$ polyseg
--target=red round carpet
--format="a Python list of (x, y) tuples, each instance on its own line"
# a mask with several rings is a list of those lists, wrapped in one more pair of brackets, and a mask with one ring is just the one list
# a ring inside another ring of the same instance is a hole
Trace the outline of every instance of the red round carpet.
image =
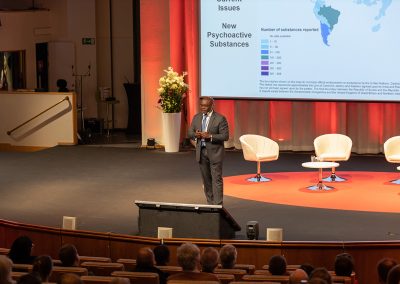
[[(254, 174), (226, 177), (224, 179), (224, 195), (250, 200), (288, 205), (330, 209), (349, 210), (376, 212), (383, 212), (400, 213), (400, 185), (393, 184), (388, 181), (395, 179), (400, 178), (400, 173), (396, 172), (366, 172), (350, 171), (346, 172), (338, 171), (337, 175), (346, 178), (348, 181), (337, 183), (324, 183), (335, 188), (329, 191), (312, 191), (307, 189), (308, 186), (317, 184), (318, 178), (318, 173), (316, 169), (314, 172), (294, 172), (264, 173), (263, 176), (273, 179), (272, 181), (259, 183), (249, 182), (246, 179), (254, 176)], [(329, 175), (329, 171), (325, 171), (323, 177)]]

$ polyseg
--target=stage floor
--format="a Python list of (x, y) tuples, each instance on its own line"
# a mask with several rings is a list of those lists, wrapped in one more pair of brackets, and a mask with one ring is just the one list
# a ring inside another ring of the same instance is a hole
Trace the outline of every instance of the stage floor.
[[(311, 190), (307, 187), (316, 185), (318, 181), (318, 169), (313, 172), (296, 172), (264, 173), (263, 176), (270, 178), (271, 182), (260, 182), (258, 183), (246, 181), (255, 175), (245, 175), (233, 176), (224, 178), (225, 194), (230, 196), (249, 200), (286, 205), (328, 209), (347, 210), (373, 212), (400, 213), (400, 185), (388, 182), (394, 179), (400, 178), (400, 174), (384, 172), (349, 171), (341, 172), (338, 167), (337, 174), (347, 180), (343, 182), (324, 182), (325, 185), (332, 187), (330, 190)], [(329, 176), (330, 171), (325, 170), (324, 177)]]
[[(63, 216), (76, 216), (78, 229), (136, 235), (138, 231), (138, 209), (134, 204), (134, 200), (143, 200), (163, 202), (200, 204), (205, 202), (200, 175), (193, 149), (172, 154), (157, 150), (148, 150), (137, 148), (90, 146), (62, 146), (35, 153), (0, 153), (0, 218), (15, 221), (57, 227), (61, 226)], [(387, 163), (382, 155), (352, 155), (349, 161), (341, 163), (337, 171), (349, 177), (349, 182), (338, 185), (334, 191), (321, 193), (310, 192), (304, 188), (316, 182), (317, 171), (302, 168), (301, 163), (310, 159), (310, 153), (281, 153), (278, 161), (263, 164), (262, 171), (273, 177), (273, 182), (266, 184), (249, 184), (244, 181), (245, 177), (253, 175), (257, 164), (244, 161), (241, 151), (227, 151), (224, 163), (225, 195), (224, 206), (243, 229), (235, 235), (237, 239), (246, 239), (246, 222), (254, 220), (259, 222), (261, 239), (265, 238), (265, 228), (283, 228), (283, 240), (288, 241), (376, 241), (400, 239), (400, 205), (400, 186), (390, 185), (384, 182), (399, 177), (395, 165)]]

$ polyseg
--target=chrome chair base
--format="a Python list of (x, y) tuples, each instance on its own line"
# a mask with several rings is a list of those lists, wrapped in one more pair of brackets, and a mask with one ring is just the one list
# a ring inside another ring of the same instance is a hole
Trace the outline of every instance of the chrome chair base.
[(347, 179), (340, 177), (334, 174), (332, 174), (332, 175), (323, 179), (323, 181), (328, 182), (342, 182), (347, 181)]
[(315, 191), (321, 190), (322, 192), (322, 190), (326, 191), (333, 190), (334, 188), (330, 186), (324, 185), (323, 183), (319, 183), (316, 185), (307, 187), (307, 189)]
[(400, 184), (400, 179), (398, 179), (390, 181), (390, 183), (396, 184)]
[(268, 182), (272, 180), (269, 178), (267, 178), (257, 174), (256, 176), (251, 178), (247, 179), (247, 181), (252, 182)]

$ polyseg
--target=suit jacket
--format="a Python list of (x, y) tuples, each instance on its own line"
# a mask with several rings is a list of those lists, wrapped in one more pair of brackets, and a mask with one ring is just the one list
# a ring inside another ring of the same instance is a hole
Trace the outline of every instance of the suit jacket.
[[(227, 141), (229, 138), (229, 130), (227, 121), (225, 117), (217, 112), (213, 111), (208, 124), (207, 132), (212, 135), (212, 139), (206, 139), (206, 146), (209, 158), (211, 162), (220, 162), (223, 160), (224, 152), (224, 141)], [(196, 160), (200, 162), (201, 143), (200, 139), (196, 141), (195, 134), (196, 130), (201, 130), (202, 124), (203, 114), (198, 112), (193, 118), (191, 125), (188, 130), (188, 135), (190, 139), (195, 140), (196, 142)]]

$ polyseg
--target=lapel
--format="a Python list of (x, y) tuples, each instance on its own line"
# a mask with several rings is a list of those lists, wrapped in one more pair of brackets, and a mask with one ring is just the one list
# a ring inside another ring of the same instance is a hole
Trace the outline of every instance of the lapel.
[(208, 127), (208, 131), (210, 131), (211, 127), (216, 115), (215, 112), (216, 111), (213, 111), (211, 117), (210, 116)]

